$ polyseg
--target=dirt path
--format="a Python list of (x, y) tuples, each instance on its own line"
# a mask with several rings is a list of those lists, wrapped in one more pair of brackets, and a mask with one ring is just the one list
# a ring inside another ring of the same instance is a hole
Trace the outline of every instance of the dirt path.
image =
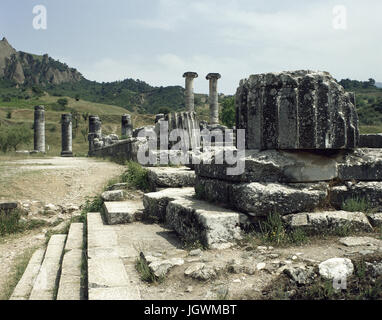
[[(111, 162), (85, 158), (57, 158), (31, 159), (0, 162), (0, 200), (35, 201), (44, 204), (51, 204), (63, 206), (70, 204), (80, 206), (85, 202), (87, 197), (95, 196), (100, 193), (107, 182), (111, 179), (119, 176), (123, 171), (123, 166)], [(44, 235), (48, 228), (42, 229), (5, 237), (0, 239), (0, 299), (4, 298), (3, 295), (9, 282), (9, 275), (13, 272), (17, 259), (29, 249), (34, 247), (43, 245), (45, 241)]]

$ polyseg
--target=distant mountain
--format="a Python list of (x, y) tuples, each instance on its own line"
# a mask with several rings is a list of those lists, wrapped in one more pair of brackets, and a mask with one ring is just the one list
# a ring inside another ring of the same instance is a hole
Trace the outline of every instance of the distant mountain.
[[(76, 69), (70, 67), (65, 64), (53, 59), (46, 54), (42, 56), (15, 50), (4, 37), (0, 42), (0, 92), (6, 87), (8, 93), (10, 86), (18, 87), (22, 90), (33, 87), (38, 87), (52, 95), (57, 96), (67, 96), (92, 102), (96, 102), (120, 106), (128, 110), (143, 113), (150, 113), (154, 114), (164, 110), (173, 111), (178, 111), (185, 108), (184, 99), (184, 88), (180, 86), (154, 87), (143, 81), (131, 79), (106, 83), (101, 83), (85, 79)], [(206, 95), (201, 95), (201, 98), (195, 98), (195, 105), (203, 105), (206, 100), (202, 98)]]
[(375, 86), (379, 88), (382, 88), (382, 82), (376, 82)]
[(48, 84), (59, 84), (67, 82), (77, 82), (83, 79), (83, 77), (76, 69), (70, 68), (65, 64), (51, 58), (46, 54), (42, 56), (30, 54), (20, 51), (16, 51), (8, 42), (6, 38), (3, 38), (0, 42), (0, 77), (18, 84), (31, 85), (40, 85), (44, 86)]

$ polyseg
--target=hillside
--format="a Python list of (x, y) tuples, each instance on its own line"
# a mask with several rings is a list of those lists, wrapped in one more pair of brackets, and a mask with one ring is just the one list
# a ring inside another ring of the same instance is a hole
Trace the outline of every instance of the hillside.
[(376, 86), (376, 82), (372, 79), (363, 82), (361, 81), (346, 79), (344, 79), (339, 82), (346, 90), (350, 92), (354, 92), (356, 96), (356, 106), (359, 118), (360, 124), (361, 133), (382, 133), (382, 89), (377, 87)]
[[(132, 112), (156, 114), (161, 111), (179, 111), (185, 108), (184, 99), (184, 88), (180, 86), (154, 87), (143, 81), (128, 78), (124, 80), (107, 83), (101, 83), (85, 79), (76, 69), (70, 67), (65, 64), (53, 59), (46, 54), (42, 56), (18, 51), (10, 45), (6, 38), (0, 41), (0, 98), (8, 100), (14, 98), (28, 98), (26, 91), (32, 89), (36, 92), (46, 92), (56, 97), (66, 96), (93, 102), (119, 106)], [(199, 100), (195, 100), (197, 106), (202, 104)]]
[[(19, 126), (25, 128), (33, 135), (34, 106), (43, 104), (46, 108), (46, 144), (49, 148), (48, 155), (55, 156), (60, 155), (61, 149), (61, 126), (60, 122), (62, 113), (72, 113), (73, 117), (73, 152), (77, 155), (86, 155), (88, 150), (87, 132), (88, 128), (88, 114), (98, 114), (102, 121), (102, 129), (104, 134), (109, 134), (113, 133), (121, 135), (121, 115), (127, 111), (120, 107), (111, 105), (94, 103), (82, 100), (78, 100), (68, 97), (62, 97), (68, 99), (68, 105), (64, 107), (57, 103), (57, 98), (46, 94), (42, 96), (32, 94), (31, 98), (27, 100), (14, 98), (9, 102), (0, 101), (0, 132), (10, 127)], [(144, 115), (131, 113), (134, 127), (138, 127), (154, 123), (154, 117), (150, 115)], [(19, 145), (19, 150), (25, 149), (29, 150), (33, 150), (33, 140), (27, 144)]]
[(35, 55), (15, 50), (8, 42), (6, 38), (3, 38), (0, 42), (0, 77), (20, 85), (39, 85), (44, 86), (48, 84), (59, 84), (67, 82), (75, 83), (83, 79), (82, 75), (76, 70), (67, 66), (67, 65), (53, 59), (46, 54), (42, 56)]

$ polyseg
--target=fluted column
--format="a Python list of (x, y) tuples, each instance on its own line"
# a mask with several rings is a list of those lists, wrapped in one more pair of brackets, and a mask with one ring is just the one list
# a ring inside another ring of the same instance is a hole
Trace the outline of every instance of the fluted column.
[(209, 80), (209, 94), (210, 114), (210, 124), (219, 124), (219, 111), (218, 96), (217, 83), (221, 76), (219, 73), (209, 73), (206, 77), (207, 80)]
[(198, 74), (194, 72), (187, 72), (182, 75), (185, 79), (185, 100), (186, 110), (190, 112), (193, 112), (195, 107), (194, 106), (194, 84), (193, 86), (194, 79), (198, 77)]
[(45, 110), (44, 106), (35, 106), (34, 117), (34, 151), (39, 152), (45, 153)]

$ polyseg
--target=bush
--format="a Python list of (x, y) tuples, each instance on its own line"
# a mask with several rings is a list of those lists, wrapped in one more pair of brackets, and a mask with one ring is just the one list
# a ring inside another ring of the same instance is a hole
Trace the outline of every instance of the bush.
[(33, 135), (31, 131), (25, 124), (21, 126), (16, 126), (4, 127), (0, 128), (0, 149), (5, 153), (12, 149), (16, 151), (19, 145), (23, 144), (28, 144), (32, 139)]
[(0, 211), (0, 236), (4, 236), (8, 234), (12, 234), (41, 227), (46, 225), (46, 221), (40, 220), (20, 221), (22, 213), (19, 209), (15, 209), (8, 212)]
[(221, 118), (222, 124), (227, 126), (227, 127), (231, 128), (235, 125), (236, 119), (235, 99), (234, 97), (228, 97), (230, 98), (225, 98), (222, 103), (222, 107)]
[(139, 163), (131, 161), (126, 162), (127, 170), (121, 177), (121, 181), (125, 183), (128, 183), (130, 186), (143, 191), (145, 192), (150, 191), (150, 184), (148, 178), (148, 171), (142, 167)]
[(58, 99), (57, 102), (60, 106), (65, 107), (68, 105), (68, 100), (65, 98), (60, 98), (62, 99)]
[(370, 207), (366, 199), (362, 198), (355, 197), (355, 198), (348, 199), (343, 203), (342, 208), (344, 211), (357, 212), (365, 212), (369, 211)]

